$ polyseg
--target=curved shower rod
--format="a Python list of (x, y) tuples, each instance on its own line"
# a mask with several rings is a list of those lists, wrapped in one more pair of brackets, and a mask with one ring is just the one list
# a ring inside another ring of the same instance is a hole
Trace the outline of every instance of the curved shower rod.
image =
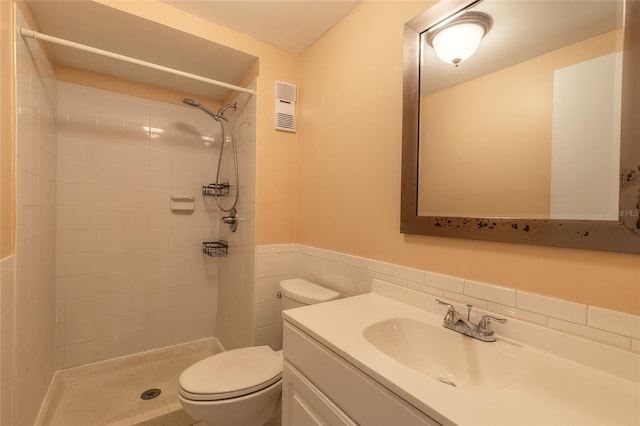
[(245, 93), (255, 95), (256, 91), (194, 74), (182, 71), (123, 55), (74, 42), (40, 33), (31, 29), (20, 27), (20, 33), (23, 37), (27, 37), (77, 49), (122, 61), (165, 72), (176, 75), (210, 84)]

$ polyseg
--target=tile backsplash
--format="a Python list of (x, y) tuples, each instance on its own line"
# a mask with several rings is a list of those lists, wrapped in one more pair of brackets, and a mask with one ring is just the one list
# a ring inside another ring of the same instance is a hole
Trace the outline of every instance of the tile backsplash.
[(341, 292), (345, 297), (371, 292), (371, 280), (377, 279), (442, 298), (457, 304), (458, 311), (464, 311), (465, 304), (503, 316), (513, 318), (622, 349), (640, 353), (640, 317), (629, 314), (563, 300), (494, 285), (402, 266), (308, 246), (292, 244), (258, 246), (256, 265), (256, 310), (273, 312), (262, 314), (263, 322), (256, 322), (256, 343), (263, 342), (277, 348), (281, 345), (281, 336), (266, 334), (270, 327), (281, 327), (282, 320), (276, 312), (279, 308), (276, 296), (278, 283), (282, 279), (294, 277), (304, 278)]

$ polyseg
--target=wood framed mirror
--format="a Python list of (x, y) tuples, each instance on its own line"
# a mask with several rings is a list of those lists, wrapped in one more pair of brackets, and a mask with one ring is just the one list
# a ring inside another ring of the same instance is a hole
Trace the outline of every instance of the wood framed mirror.
[[(622, 252), (640, 253), (640, 45), (640, 1), (497, 1), (443, 0), (404, 25), (404, 61), (401, 220), (401, 233)], [(439, 61), (429, 41), (433, 32), (470, 12), (490, 15), (493, 24), (474, 55), (458, 65)], [(550, 9), (519, 9), (515, 6)]]

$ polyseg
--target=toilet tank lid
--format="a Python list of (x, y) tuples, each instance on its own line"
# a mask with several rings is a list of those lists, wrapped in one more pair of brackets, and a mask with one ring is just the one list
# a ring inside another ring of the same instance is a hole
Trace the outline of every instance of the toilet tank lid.
[(312, 304), (324, 302), (340, 298), (340, 294), (337, 292), (313, 283), (303, 279), (289, 279), (281, 281), (280, 286), (283, 296), (290, 298), (301, 303)]

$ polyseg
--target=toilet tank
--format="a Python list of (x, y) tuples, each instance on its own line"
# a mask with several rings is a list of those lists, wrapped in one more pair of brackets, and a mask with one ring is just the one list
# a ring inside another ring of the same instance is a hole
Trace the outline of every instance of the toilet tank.
[(320, 303), (340, 298), (340, 294), (337, 292), (313, 283), (303, 279), (288, 279), (280, 282), (280, 288), (282, 295), (282, 309), (284, 310), (312, 304)]

